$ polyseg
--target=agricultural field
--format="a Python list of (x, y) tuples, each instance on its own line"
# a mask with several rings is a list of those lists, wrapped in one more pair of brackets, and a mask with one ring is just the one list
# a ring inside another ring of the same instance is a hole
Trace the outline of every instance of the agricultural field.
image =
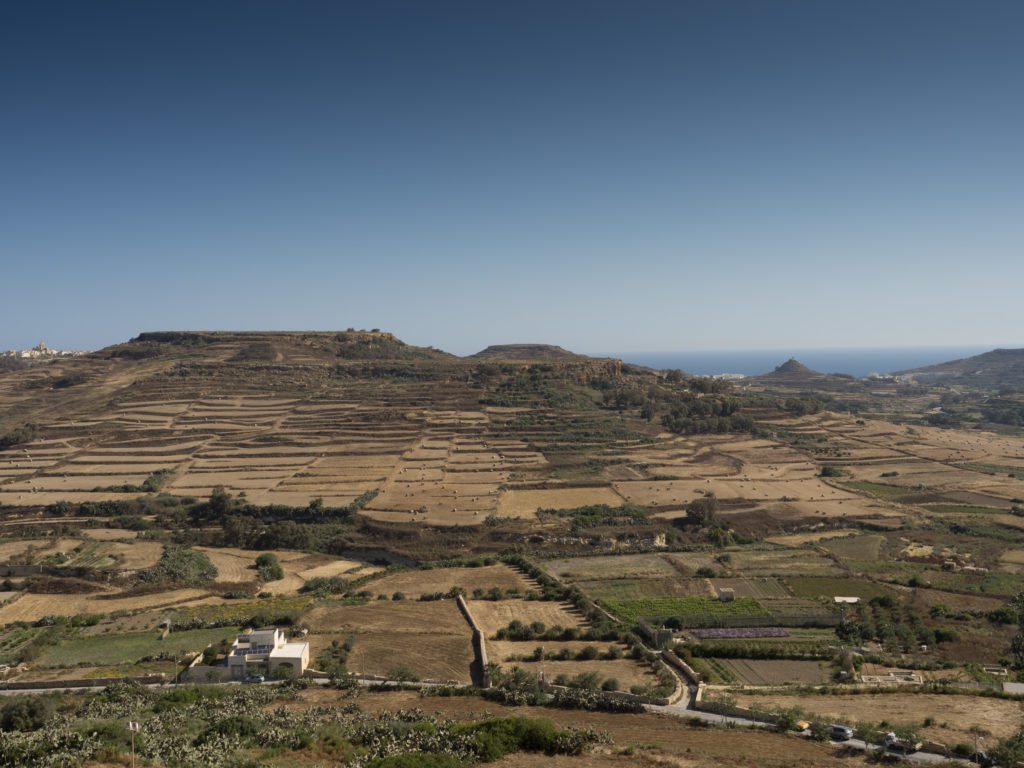
[(654, 619), (659, 620), (676, 619), (684, 626), (700, 627), (726, 624), (730, 626), (741, 626), (743, 620), (766, 620), (771, 616), (770, 612), (754, 599), (741, 597), (727, 602), (705, 597), (685, 597), (681, 598), (651, 598), (636, 600), (610, 600), (603, 603), (610, 612), (626, 621), (633, 622), (643, 619)]
[(234, 636), (237, 632), (231, 628), (219, 628), (172, 632), (164, 638), (157, 632), (125, 634), (83, 635), (64, 640), (46, 649), (33, 665), (43, 667), (99, 666), (109, 665), (132, 664), (146, 657), (162, 655), (172, 657), (201, 652), (206, 646)]
[(575, 608), (568, 604), (545, 601), (529, 601), (512, 599), (499, 601), (467, 600), (470, 612), (486, 638), (492, 638), (498, 630), (517, 620), (527, 624), (539, 622), (550, 628), (557, 626), (565, 628), (584, 626), (584, 619)]
[(478, 567), (417, 569), (387, 575), (369, 582), (364, 588), (372, 594), (390, 596), (397, 592), (414, 599), (423, 594), (446, 593), (455, 588), (462, 588), (469, 596), (477, 590), (489, 591), (498, 588), (502, 593), (512, 590), (524, 593), (537, 587), (516, 570), (504, 564), (497, 564)]
[(830, 601), (834, 596), (856, 597), (866, 601), (874, 597), (892, 596), (893, 590), (883, 585), (863, 579), (835, 577), (795, 576), (786, 579), (786, 583), (795, 596), (811, 599), (823, 598)]
[(92, 594), (42, 594), (24, 593), (0, 606), (0, 625), (19, 621), (34, 622), (49, 616), (72, 616), (80, 614), (107, 614), (122, 611), (135, 611), (184, 606), (214, 598), (208, 590), (195, 588), (181, 588), (153, 594), (122, 596), (115, 591)]
[(452, 600), (428, 601), (372, 601), (364, 605), (349, 605), (328, 601), (317, 603), (302, 619), (310, 629), (312, 659), (331, 640), (349, 636), (353, 638), (353, 645), (346, 664), (347, 671), (370, 675), (388, 676), (401, 669), (407, 669), (418, 679), (470, 683), (473, 658), (470, 627)]
[(761, 659), (711, 658), (702, 658), (703, 662), (714, 669), (719, 677), (728, 682), (748, 686), (811, 685), (819, 685), (829, 681), (832, 670), (827, 661), (779, 660)]

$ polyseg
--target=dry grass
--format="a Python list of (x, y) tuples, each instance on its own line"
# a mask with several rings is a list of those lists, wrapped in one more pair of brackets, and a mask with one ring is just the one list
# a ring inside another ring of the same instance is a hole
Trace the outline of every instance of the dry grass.
[(207, 592), (197, 589), (181, 589), (141, 596), (118, 597), (116, 592), (107, 597), (97, 595), (67, 594), (40, 594), (24, 593), (18, 598), (0, 607), (0, 624), (18, 621), (36, 621), (46, 616), (69, 616), (86, 613), (107, 613), (124, 610), (136, 610), (177, 605), (207, 596)]
[(304, 621), (315, 632), (337, 633), (347, 631), (359, 633), (386, 632), (398, 632), (406, 634), (452, 634), (468, 636), (470, 632), (468, 624), (453, 600), (423, 602), (407, 601), (375, 601), (359, 606), (348, 606), (330, 602), (317, 603), (304, 617)]
[(452, 600), (426, 602), (412, 601), (375, 601), (363, 606), (345, 606), (328, 603), (317, 604), (304, 618), (313, 631), (310, 635), (312, 657), (334, 639), (341, 641), (353, 635), (354, 644), (346, 665), (351, 672), (386, 676), (397, 667), (406, 667), (421, 679), (471, 683), (470, 670), (473, 660), (470, 627)]
[(504, 517), (533, 517), (538, 509), (570, 509), (582, 506), (600, 504), (617, 507), (623, 504), (623, 497), (607, 486), (592, 488), (571, 488), (540, 490), (511, 490), (503, 493), (498, 504), (497, 515)]
[(568, 604), (544, 601), (506, 600), (497, 601), (469, 600), (467, 602), (472, 615), (486, 637), (490, 638), (501, 628), (505, 627), (515, 619), (527, 624), (540, 622), (548, 626), (577, 627), (583, 624), (582, 618), (574, 608)]
[(399, 591), (410, 597), (448, 591), (454, 587), (461, 587), (469, 593), (478, 588), (486, 590), (496, 587), (502, 590), (514, 588), (524, 591), (536, 587), (516, 570), (502, 564), (471, 568), (438, 568), (427, 570), (416, 570), (397, 573), (373, 581), (365, 587), (372, 593), (389, 595)]

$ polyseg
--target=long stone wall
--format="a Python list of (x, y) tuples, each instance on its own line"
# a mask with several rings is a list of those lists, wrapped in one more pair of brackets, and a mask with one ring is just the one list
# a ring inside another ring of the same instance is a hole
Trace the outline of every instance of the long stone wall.
[(486, 646), (486, 640), (482, 631), (472, 615), (466, 602), (462, 595), (457, 595), (456, 602), (460, 611), (472, 629), (472, 643), (475, 657), (474, 664), (476, 674), (473, 675), (475, 686), (485, 688), (490, 687), (487, 670), (488, 666), (488, 660)]

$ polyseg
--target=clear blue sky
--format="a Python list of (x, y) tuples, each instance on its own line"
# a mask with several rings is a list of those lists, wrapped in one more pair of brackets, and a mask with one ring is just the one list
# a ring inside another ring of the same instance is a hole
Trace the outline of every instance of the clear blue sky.
[(300, 329), (386, 328), (409, 341), (462, 353), (500, 342), (547, 341), (582, 351), (1020, 343), (1024, 258), (1024, 4), (1018, 0), (933, 0), (629, 2), (574, 1), (360, 2), (23, 1), (0, 5), (0, 349), (35, 344), (95, 348), (153, 328)]

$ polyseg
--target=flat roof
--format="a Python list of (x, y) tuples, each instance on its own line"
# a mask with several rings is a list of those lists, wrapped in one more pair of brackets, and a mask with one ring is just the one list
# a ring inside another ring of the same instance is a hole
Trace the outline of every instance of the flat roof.
[(306, 651), (308, 647), (308, 642), (297, 642), (293, 643), (286, 643), (274, 649), (269, 653), (270, 657), (295, 657), (302, 656)]

